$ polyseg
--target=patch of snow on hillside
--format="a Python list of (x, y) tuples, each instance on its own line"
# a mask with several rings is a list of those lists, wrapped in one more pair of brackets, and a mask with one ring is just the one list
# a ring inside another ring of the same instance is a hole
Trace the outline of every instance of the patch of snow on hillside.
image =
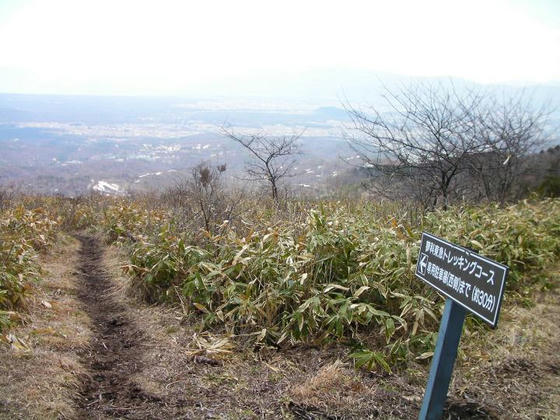
[(82, 161), (76, 160), (68, 160), (70, 161), (63, 162), (61, 165), (61, 166), (76, 165), (81, 165), (82, 163)]
[(138, 178), (143, 178), (149, 176), (158, 176), (162, 174), (161, 170), (160, 172), (146, 173), (138, 176)]
[(122, 192), (118, 184), (111, 183), (101, 180), (100, 180), (91, 188), (95, 191), (96, 191), (109, 194), (118, 194), (122, 193)]

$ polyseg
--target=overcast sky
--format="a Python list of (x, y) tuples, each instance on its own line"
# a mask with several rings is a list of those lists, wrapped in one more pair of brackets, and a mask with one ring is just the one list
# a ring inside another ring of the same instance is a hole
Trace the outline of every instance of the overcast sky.
[(466, 0), (378, 1), (234, 0), (226, 1), (198, 0), (192, 1), (46, 0), (42, 1), (0, 0), (0, 92), (42, 93), (147, 94), (187, 93), (227, 81), (290, 77), (330, 69), (354, 69), (417, 76), (452, 76), (483, 83), (560, 83), (560, 0)]

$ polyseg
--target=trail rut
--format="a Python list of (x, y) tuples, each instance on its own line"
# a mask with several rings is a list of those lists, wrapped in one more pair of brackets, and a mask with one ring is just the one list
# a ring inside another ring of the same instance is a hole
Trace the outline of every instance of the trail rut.
[(77, 236), (81, 244), (80, 261), (77, 274), (81, 285), (78, 295), (93, 323), (94, 336), (88, 346), (81, 354), (81, 361), (90, 373), (83, 379), (81, 391), (76, 402), (79, 408), (80, 417), (93, 418), (152, 418), (161, 417), (165, 411), (166, 402), (160, 398), (145, 392), (133, 381), (133, 375), (143, 369), (142, 355), (143, 343), (143, 334), (129, 317), (125, 305), (119, 302), (111, 295), (112, 281), (103, 264), (103, 248), (95, 237)]

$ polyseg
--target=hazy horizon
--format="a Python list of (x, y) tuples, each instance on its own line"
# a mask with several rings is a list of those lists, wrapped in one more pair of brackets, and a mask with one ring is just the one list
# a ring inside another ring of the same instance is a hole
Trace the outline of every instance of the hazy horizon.
[(269, 3), (253, 1), (164, 2), (54, 1), (44, 2), (33, 0), (20, 1), (0, 0), (0, 38), (6, 40), (0, 60), (0, 93), (151, 96), (293, 96), (318, 95), (327, 85), (329, 97), (343, 94), (368, 78), (453, 78), (486, 85), (501, 84), (518, 86), (560, 84), (560, 4), (552, 0), (514, 0), (459, 2), (436, 0), (425, 2), (402, 1), (394, 3), (353, 1), (341, 5), (334, 2), (297, 2)]
[[(225, 124), (239, 133), (262, 132), (273, 137), (301, 133), (303, 155), (295, 188), (318, 192), (355, 176), (350, 170), (361, 157), (347, 146), (343, 135), (350, 119), (344, 106), (373, 106), (383, 112), (389, 111), (381, 95), (386, 87), (396, 93), (403, 85), (416, 82), (437, 83), (463, 92), (472, 86), (488, 94), (517, 95), (525, 86), (536, 105), (551, 104), (551, 110), (560, 110), (560, 2), (546, 0), (446, 1), (346, 1), (264, 2), (255, 0), (190, 2), (186, 1), (0, 0), (0, 39), (4, 40), (0, 57), (0, 141), (5, 152), (0, 157), (0, 185), (17, 184), (45, 193), (79, 194), (91, 190), (119, 193), (163, 187), (201, 162), (228, 163), (228, 177), (242, 170), (246, 156), (220, 133)], [(556, 111), (549, 122), (556, 128), (560, 120)]]

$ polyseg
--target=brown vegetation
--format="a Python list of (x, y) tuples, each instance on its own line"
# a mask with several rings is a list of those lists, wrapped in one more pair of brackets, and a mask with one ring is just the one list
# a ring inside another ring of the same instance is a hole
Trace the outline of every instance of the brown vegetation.
[[(135, 201), (94, 197), (76, 200), (37, 197), (24, 199), (3, 213), (2, 237), (16, 238), (13, 229), (20, 233), (21, 266), (8, 246), (1, 256), (14, 283), (1, 283), (3, 289), (24, 290), (25, 306), (12, 299), (1, 309), (0, 315), (9, 313), (0, 338), (0, 418), (160, 417), (289, 418), (412, 418), (417, 415), (424, 389), (442, 300), (412, 276), (420, 226), (459, 243), (468, 244), (512, 267), (499, 328), (492, 332), (470, 317), (467, 321), (447, 409), (450, 417), (511, 418), (556, 417), (560, 384), (558, 355), (559, 319), (558, 270), (554, 266), (559, 250), (557, 199), (528, 201), (504, 208), (497, 206), (459, 207), (412, 217), (394, 204), (294, 202), (282, 207), (243, 200), (244, 212), (220, 230), (209, 232), (199, 220), (197, 227), (176, 224), (174, 205), (139, 196)], [(63, 228), (80, 232), (80, 243), (63, 232)], [(40, 282), (17, 274), (31, 272)]]

